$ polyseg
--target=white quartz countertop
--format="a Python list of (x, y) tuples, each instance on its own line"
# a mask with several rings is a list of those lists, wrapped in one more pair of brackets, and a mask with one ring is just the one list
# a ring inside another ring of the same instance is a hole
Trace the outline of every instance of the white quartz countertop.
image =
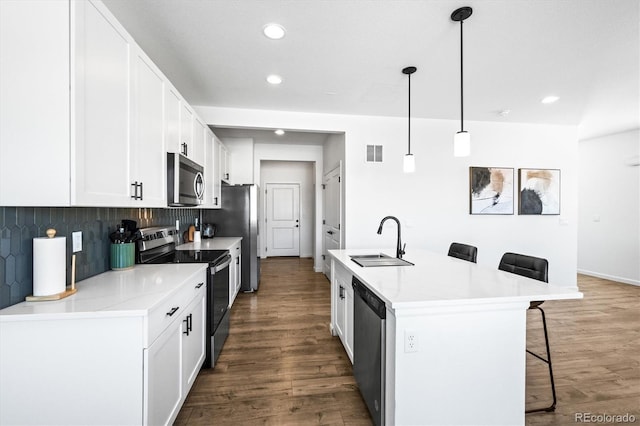
[(207, 268), (207, 264), (179, 264), (137, 265), (128, 270), (109, 271), (76, 283), (77, 293), (60, 300), (52, 301), (23, 302), (0, 310), (0, 322), (7, 321), (42, 320), (73, 316), (74, 318), (104, 316), (126, 316), (145, 315), (165, 298), (180, 289), (182, 285)]
[(183, 244), (176, 247), (177, 250), (229, 250), (237, 243), (242, 240), (242, 237), (216, 237), (209, 239), (202, 239), (200, 243), (196, 243), (192, 242)]
[(583, 297), (576, 287), (565, 287), (535, 280), (485, 266), (425, 250), (413, 250), (404, 256), (405, 260), (414, 263), (414, 266), (361, 267), (352, 260), (349, 255), (384, 253), (395, 257), (395, 251), (370, 249), (348, 249), (346, 250), (329, 250), (329, 254), (339, 262), (384, 300), (388, 307), (394, 309), (496, 303), (525, 302), (544, 300), (579, 299)]

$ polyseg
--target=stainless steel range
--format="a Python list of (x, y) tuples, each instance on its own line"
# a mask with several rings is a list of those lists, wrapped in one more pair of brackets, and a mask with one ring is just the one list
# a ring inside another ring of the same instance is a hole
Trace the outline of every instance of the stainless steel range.
[(136, 253), (136, 263), (147, 264), (186, 263), (208, 263), (207, 286), (206, 357), (202, 368), (212, 368), (217, 360), (229, 332), (229, 314), (228, 310), (229, 296), (229, 265), (232, 258), (228, 250), (176, 250), (178, 234), (175, 228), (167, 226), (139, 229), (142, 237), (138, 242)]

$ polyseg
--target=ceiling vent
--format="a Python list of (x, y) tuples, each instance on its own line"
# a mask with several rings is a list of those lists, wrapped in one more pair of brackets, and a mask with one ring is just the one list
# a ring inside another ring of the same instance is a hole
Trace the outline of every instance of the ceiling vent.
[(383, 145), (366, 145), (366, 162), (371, 163), (381, 163), (383, 160), (382, 151)]

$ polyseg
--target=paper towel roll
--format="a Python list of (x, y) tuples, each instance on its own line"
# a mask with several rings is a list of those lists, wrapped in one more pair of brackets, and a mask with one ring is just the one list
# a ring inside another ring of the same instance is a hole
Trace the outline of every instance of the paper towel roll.
[(33, 238), (33, 296), (47, 296), (57, 294), (65, 291), (66, 287), (66, 237), (61, 237), (51, 238)]

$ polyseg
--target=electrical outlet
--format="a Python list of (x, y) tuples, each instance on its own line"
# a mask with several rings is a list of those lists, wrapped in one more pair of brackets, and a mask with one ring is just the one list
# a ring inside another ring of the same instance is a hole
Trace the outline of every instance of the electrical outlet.
[(418, 344), (418, 333), (414, 330), (405, 330), (405, 353), (409, 353), (418, 352), (419, 347)]
[(82, 232), (80, 231), (75, 231), (77, 232), (72, 232), (72, 244), (73, 248), (72, 250), (74, 253), (82, 251)]

